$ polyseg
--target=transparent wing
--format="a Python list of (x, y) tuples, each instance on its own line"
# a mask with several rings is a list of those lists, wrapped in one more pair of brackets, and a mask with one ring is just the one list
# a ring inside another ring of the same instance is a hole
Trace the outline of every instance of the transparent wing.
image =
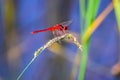
[(61, 26), (66, 26), (70, 25), (73, 21), (74, 20), (70, 20), (60, 23), (59, 24), (63, 25)]

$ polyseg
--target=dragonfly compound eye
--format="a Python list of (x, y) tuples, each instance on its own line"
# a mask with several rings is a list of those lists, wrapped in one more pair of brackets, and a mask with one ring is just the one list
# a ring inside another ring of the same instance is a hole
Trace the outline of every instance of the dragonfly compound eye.
[(66, 26), (65, 25), (64, 30), (68, 30), (68, 27)]

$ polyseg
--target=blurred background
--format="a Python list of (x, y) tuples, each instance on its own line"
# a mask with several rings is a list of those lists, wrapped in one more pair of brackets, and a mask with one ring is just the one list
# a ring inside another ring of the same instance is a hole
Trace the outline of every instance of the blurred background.
[[(80, 15), (81, 13), (79, 7), (79, 0), (0, 0), (0, 80), (16, 80), (16, 79), (20, 73), (26, 66), (33, 57), (35, 51), (42, 46), (49, 40), (53, 38), (54, 38), (52, 32), (45, 32), (33, 35), (31, 33), (32, 31), (40, 29), (43, 29), (68, 20), (73, 20), (73, 23), (68, 27), (71, 32), (75, 33), (75, 35), (79, 36), (79, 40), (81, 36)], [(91, 42), (87, 67), (86, 73), (85, 80), (119, 80), (117, 75), (120, 71), (119, 66), (117, 69), (118, 72), (113, 72), (116, 74), (115, 75), (111, 72), (114, 66), (119, 63), (120, 51), (119, 38), (117, 24), (115, 14), (113, 9), (112, 11), (104, 20), (99, 26), (94, 33), (91, 38)], [(45, 49), (47, 50), (43, 51), (26, 71), (23, 75), (20, 80), (77, 80), (78, 78), (77, 79), (79, 72), (79, 66), (74, 61), (76, 57), (78, 51), (77, 47), (73, 44), (64, 42), (61, 43), (63, 44), (57, 44), (50, 49)], [(97, 16), (105, 9), (112, 0), (101, 0), (98, 11)], [(56, 52), (55, 51), (56, 49), (60, 50)]]

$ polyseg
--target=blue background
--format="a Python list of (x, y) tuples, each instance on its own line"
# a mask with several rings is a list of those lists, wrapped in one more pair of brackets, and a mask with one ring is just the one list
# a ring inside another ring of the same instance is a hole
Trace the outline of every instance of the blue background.
[[(13, 20), (15, 22), (7, 21), (7, 19), (11, 19), (9, 14), (6, 19), (5, 13), (6, 14), (5, 10), (7, 6), (7, 0), (0, 0), (0, 80), (15, 80), (19, 74), (25, 67), (32, 58), (35, 51), (49, 40), (53, 38), (53, 36), (51, 32), (47, 32), (34, 35), (30, 34), (30, 32), (31, 32), (38, 29), (43, 29), (53, 25), (57, 23), (72, 19), (73, 23), (68, 27), (70, 31), (78, 33), (79, 36), (80, 34), (80, 26), (79, 1), (77, 0), (14, 0), (8, 1), (9, 2), (13, 2), (14, 8), (14, 12), (15, 14)], [(117, 78), (110, 73), (111, 70), (113, 66), (117, 63), (118, 63), (119, 57), (119, 52), (120, 54), (119, 48), (118, 41), (119, 43), (118, 34), (117, 24), (116, 22), (114, 10), (105, 18), (105, 19), (100, 25), (99, 27), (94, 33), (91, 38), (91, 43), (89, 55), (88, 63), (87, 67), (86, 80), (117, 80)], [(67, 59), (54, 54), (48, 50), (46, 49), (34, 62), (28, 69), (22, 77), (21, 80), (72, 80), (70, 76), (72, 70), (73, 64), (73, 63), (68, 60)], [(75, 56), (77, 52), (77, 48), (75, 45), (69, 44), (64, 45), (66, 46), (68, 50), (66, 54), (64, 54), (68, 57), (71, 56)], [(98, 12), (97, 16), (98, 15), (105, 9), (112, 0), (101, 0), (100, 6)], [(75, 52), (73, 53), (68, 54), (70, 53), (69, 52)], [(75, 57), (70, 58), (73, 60), (74, 58)]]

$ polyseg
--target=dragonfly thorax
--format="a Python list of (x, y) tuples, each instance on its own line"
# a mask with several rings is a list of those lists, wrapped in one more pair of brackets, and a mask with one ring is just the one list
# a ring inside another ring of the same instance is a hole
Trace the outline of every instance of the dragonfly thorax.
[(66, 26), (58, 25), (60, 26), (60, 30), (63, 31), (64, 30), (68, 30), (68, 27)]

